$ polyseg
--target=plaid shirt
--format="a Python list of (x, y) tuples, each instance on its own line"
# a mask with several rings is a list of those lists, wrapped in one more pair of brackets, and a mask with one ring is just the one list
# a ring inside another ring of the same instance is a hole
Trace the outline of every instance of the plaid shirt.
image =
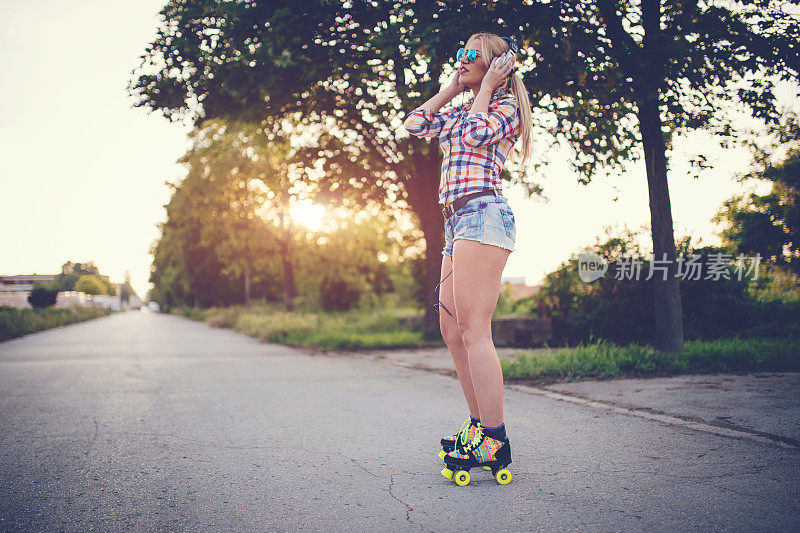
[(442, 170), (439, 188), (439, 203), (446, 204), (467, 193), (490, 189), (495, 189), (499, 195), (502, 191), (500, 172), (518, 137), (520, 124), (517, 104), (513, 95), (499, 90), (492, 95), (488, 111), (468, 115), (473, 102), (473, 98), (463, 104), (434, 113), (428, 109), (415, 109), (404, 119), (404, 127), (413, 135), (426, 138), (439, 137), (439, 144), (443, 153)]

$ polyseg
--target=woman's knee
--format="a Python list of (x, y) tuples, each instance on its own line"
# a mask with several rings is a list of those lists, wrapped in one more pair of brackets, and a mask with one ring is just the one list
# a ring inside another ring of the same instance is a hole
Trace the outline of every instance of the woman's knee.
[(457, 322), (458, 331), (464, 344), (467, 345), (483, 342), (491, 339), (491, 318), (487, 321), (470, 320), (464, 319)]

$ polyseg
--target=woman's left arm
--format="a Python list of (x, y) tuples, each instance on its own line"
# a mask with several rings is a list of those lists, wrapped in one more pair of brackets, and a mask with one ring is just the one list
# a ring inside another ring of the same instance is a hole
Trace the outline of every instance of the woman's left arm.
[(513, 54), (510, 59), (502, 66), (502, 56), (493, 59), (482, 81), (480, 88), (467, 117), (466, 117), (462, 134), (462, 141), (466, 146), (477, 147), (497, 142), (503, 138), (515, 134), (519, 127), (519, 121), (516, 100), (506, 100), (490, 110), (491, 97), (494, 92), (510, 74), (512, 68), (516, 58)]
[(518, 106), (514, 100), (507, 100), (495, 106), (488, 112), (478, 112), (468, 115), (464, 120), (462, 135), (462, 142), (468, 147), (478, 147), (498, 142), (503, 138), (517, 135), (519, 128)]

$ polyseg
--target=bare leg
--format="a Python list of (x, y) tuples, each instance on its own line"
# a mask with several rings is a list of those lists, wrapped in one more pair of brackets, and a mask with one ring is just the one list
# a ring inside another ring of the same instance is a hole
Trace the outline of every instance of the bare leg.
[(454, 242), (453, 253), (453, 290), (458, 328), (467, 351), (473, 388), (481, 415), (482, 426), (495, 427), (503, 424), (503, 376), (498, 356), (492, 340), (491, 329), (491, 318), (496, 307), (501, 287), (501, 275), (511, 250), (466, 239), (459, 239)]
[(458, 378), (467, 402), (471, 416), (475, 418), (480, 418), (480, 412), (473, 387), (468, 354), (458, 327), (456, 308), (454, 304), (453, 289), (452, 258), (447, 255), (443, 255), (442, 267), (440, 280), (444, 279), (440, 286), (439, 293), (439, 299), (454, 316), (452, 318), (440, 305), (439, 312), (441, 333), (446, 344), (451, 353)]

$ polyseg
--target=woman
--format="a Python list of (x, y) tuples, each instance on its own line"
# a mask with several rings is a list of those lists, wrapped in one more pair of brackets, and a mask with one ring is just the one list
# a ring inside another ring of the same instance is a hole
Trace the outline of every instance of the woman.
[[(512, 460), (503, 418), (503, 378), (498, 356), (491, 337), (491, 320), (501, 288), (501, 275), (509, 255), (514, 248), (516, 230), (514, 216), (502, 191), (500, 173), (516, 142), (521, 138), (523, 161), (529, 156), (531, 114), (528, 95), (520, 77), (512, 72), (517, 48), (513, 39), (482, 32), (470, 36), (465, 47), (458, 51), (459, 69), (449, 84), (407, 116), (403, 125), (413, 135), (427, 138), (438, 137), (443, 156), (439, 198), (444, 207), (445, 242), (441, 275), (440, 304), (446, 312), (439, 314), (441, 333), (451, 353), (470, 414), (457, 434), (442, 438), (442, 456), (447, 466), (441, 473), (450, 479), (456, 469), (456, 482), (464, 485), (469, 482), (468, 468), (478, 466), (491, 467), (500, 483), (507, 483), (511, 476), (505, 468)], [(439, 111), (445, 105), (468, 88), (474, 96), (465, 103)]]

